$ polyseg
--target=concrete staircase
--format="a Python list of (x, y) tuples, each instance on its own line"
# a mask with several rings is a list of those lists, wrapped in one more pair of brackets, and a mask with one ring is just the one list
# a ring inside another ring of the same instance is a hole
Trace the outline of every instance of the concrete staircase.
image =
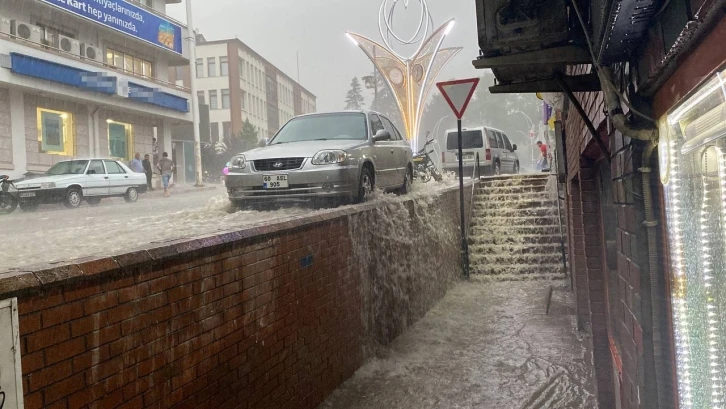
[(536, 174), (532, 175), (502, 176), (481, 179), (474, 198), (472, 219), (469, 232), (470, 261), (472, 274), (485, 275), (497, 280), (565, 279), (561, 248), (560, 224), (564, 221), (558, 218), (557, 193), (554, 176)]

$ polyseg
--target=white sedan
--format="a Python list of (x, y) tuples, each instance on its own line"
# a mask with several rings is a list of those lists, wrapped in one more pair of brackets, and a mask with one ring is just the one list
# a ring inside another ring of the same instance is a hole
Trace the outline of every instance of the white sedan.
[(145, 174), (134, 172), (121, 162), (111, 159), (85, 159), (83, 160), (71, 160), (59, 162), (49, 169), (44, 176), (15, 182), (17, 188), (20, 208), (25, 211), (34, 211), (40, 204), (63, 203), (69, 208), (78, 208), (84, 200), (90, 205), (96, 205), (100, 203), (101, 199), (111, 197), (123, 197), (127, 202), (132, 203), (137, 201), (140, 193), (145, 193), (147, 189)]

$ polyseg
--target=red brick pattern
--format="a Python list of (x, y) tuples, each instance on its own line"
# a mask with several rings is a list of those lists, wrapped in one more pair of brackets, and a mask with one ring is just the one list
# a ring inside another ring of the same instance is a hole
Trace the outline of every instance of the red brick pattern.
[[(248, 238), (244, 232), (227, 234), (237, 239), (219, 236), (205, 239), (219, 244), (184, 252), (184, 246), (153, 249), (138, 254), (49, 271), (55, 276), (70, 278), (60, 286), (46, 287), (42, 293), (19, 293), (19, 306), (23, 379), (26, 409), (39, 408), (313, 408), (363, 364), (367, 345), (389, 341), (428, 310), (446, 291), (454, 276), (461, 273), (458, 240), (439, 240), (431, 235), (413, 243), (431, 253), (419, 261), (402, 259), (410, 268), (410, 274), (400, 280), (410, 285), (371, 293), (372, 276), (384, 281), (389, 273), (385, 257), (377, 258), (379, 264), (362, 271), (353, 252), (355, 240), (368, 240), (371, 253), (392, 247), (393, 241), (351, 236), (351, 219), (380, 223), (371, 214), (389, 212), (365, 204), (355, 211), (341, 210), (326, 216), (311, 216), (304, 223), (259, 228)], [(458, 196), (452, 189), (425, 207), (435, 208), (452, 233), (458, 231)], [(418, 251), (398, 242), (396, 252), (387, 252), (392, 258)], [(387, 299), (386, 310), (378, 313), (369, 302)], [(414, 201), (398, 205), (406, 214), (417, 211)], [(117, 267), (94, 277), (93, 267)], [(401, 224), (421, 228), (414, 220), (401, 220)], [(416, 284), (416, 275), (427, 277)], [(79, 278), (83, 273), (95, 279)], [(135, 256), (142, 262), (130, 263)]]

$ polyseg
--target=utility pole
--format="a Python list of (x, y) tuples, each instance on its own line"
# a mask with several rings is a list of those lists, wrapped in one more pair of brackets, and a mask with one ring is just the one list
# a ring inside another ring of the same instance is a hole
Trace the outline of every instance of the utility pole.
[(190, 73), (190, 80), (191, 102), (193, 118), (194, 149), (196, 182), (195, 186), (199, 187), (203, 186), (201, 148), (199, 103), (197, 95), (196, 78), (197, 78), (196, 67), (196, 33), (194, 29), (192, 14), (192, 0), (186, 0), (186, 5), (187, 23), (189, 34), (188, 41), (189, 39)]

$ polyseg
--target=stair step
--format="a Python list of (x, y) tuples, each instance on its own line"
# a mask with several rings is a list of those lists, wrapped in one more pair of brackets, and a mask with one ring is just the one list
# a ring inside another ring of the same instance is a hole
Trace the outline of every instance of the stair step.
[(547, 200), (524, 200), (502, 201), (475, 200), (473, 204), (475, 209), (478, 208), (505, 209), (520, 209), (543, 208), (552, 209), (556, 211), (558, 209), (557, 204), (558, 203)]
[(475, 207), (474, 210), (474, 217), (482, 221), (487, 220), (490, 218), (509, 218), (532, 217), (555, 217), (556, 220), (558, 213), (557, 209), (541, 207), (537, 208), (520, 209)]
[(475, 217), (472, 221), (472, 226), (513, 226), (525, 227), (532, 226), (558, 226), (560, 221), (556, 215), (548, 215), (544, 216), (519, 216), (497, 217)]
[(470, 253), (470, 260), (474, 263), (480, 265), (482, 264), (491, 266), (506, 265), (533, 265), (562, 264), (562, 258), (560, 252), (544, 254), (480, 254)]
[[(505, 193), (487, 192), (486, 190), (480, 189), (475, 197), (475, 200), (488, 201), (502, 201), (535, 200), (544, 200), (549, 198), (549, 194), (545, 192), (534, 192), (511, 194), (513, 193)], [(554, 202), (555, 198), (550, 200)]]
[(494, 187), (486, 186), (479, 185), (476, 190), (476, 195), (495, 194), (509, 194), (513, 195), (524, 194), (536, 194), (547, 195), (549, 194), (546, 190), (544, 186), (540, 187), (506, 187), (498, 186)]
[(478, 273), (472, 270), (472, 275), (476, 275), (480, 279), (497, 282), (502, 281), (554, 281), (565, 280), (567, 276), (561, 273), (541, 273), (535, 274), (513, 275), (504, 274), (500, 275), (494, 275)]
[(510, 243), (508, 244), (474, 244), (469, 246), (470, 253), (473, 254), (487, 255), (508, 254), (516, 255), (535, 254), (553, 254), (560, 255), (560, 243), (534, 244), (518, 244)]
[(519, 276), (547, 275), (554, 276), (564, 276), (562, 263), (522, 265), (498, 265), (494, 266), (483, 264), (479, 264), (471, 263), (471, 271), (480, 274), (496, 276), (508, 276), (506, 277)]
[(480, 183), (485, 186), (496, 187), (511, 187), (534, 186), (541, 186), (543, 187), (547, 185), (549, 181), (548, 178), (523, 178), (510, 177), (506, 178), (492, 178), (482, 179)]
[(525, 239), (531, 236), (553, 236), (560, 237), (560, 226), (556, 224), (556, 219), (551, 224), (534, 226), (526, 225), (504, 224), (478, 224), (472, 225), (469, 231), (472, 237), (480, 237), (484, 238), (493, 236), (496, 237), (505, 237), (513, 239), (521, 238)]
[(496, 235), (492, 234), (470, 235), (469, 240), (470, 245), (494, 245), (517, 244), (530, 244), (534, 245), (539, 244), (559, 244), (561, 240), (558, 231), (557, 234), (533, 234), (511, 235)]

